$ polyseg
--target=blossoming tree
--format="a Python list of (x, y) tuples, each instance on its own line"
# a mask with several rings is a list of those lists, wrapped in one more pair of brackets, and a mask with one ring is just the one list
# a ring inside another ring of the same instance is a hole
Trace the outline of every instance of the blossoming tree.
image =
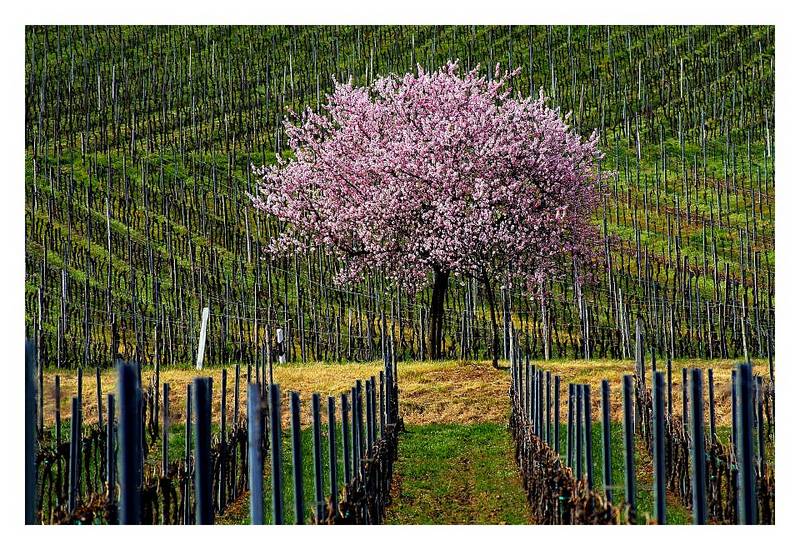
[(358, 278), (368, 269), (380, 269), (412, 291), (432, 283), (428, 348), (433, 359), (440, 358), (444, 301), (451, 274), (477, 277), (486, 290), (490, 305), (493, 357), (497, 366), (498, 342), (493, 285), (523, 281), (535, 289), (558, 268), (595, 257), (598, 232), (589, 219), (598, 201), (597, 135), (584, 140), (567, 126), (557, 110), (548, 107), (542, 94), (538, 99), (512, 97), (508, 82), (517, 72), (501, 75), (498, 68), (494, 81), (479, 75), (477, 68), (461, 76), (456, 62), (435, 71), (379, 78), (366, 88), (338, 82), (319, 113), (306, 110), (301, 119), (285, 123), (293, 158), (256, 170), (261, 184), (253, 205), (287, 222), (285, 231), (270, 244), (273, 252), (320, 244), (342, 260), (341, 283)]

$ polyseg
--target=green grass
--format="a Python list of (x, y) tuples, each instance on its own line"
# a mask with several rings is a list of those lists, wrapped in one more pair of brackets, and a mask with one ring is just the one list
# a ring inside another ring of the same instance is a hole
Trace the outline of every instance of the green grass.
[(523, 524), (531, 522), (526, 499), (514, 461), (512, 440), (505, 425), (484, 423), (468, 425), (448, 424), (415, 425), (407, 427), (407, 432), (401, 435), (398, 460), (395, 473), (396, 491), (388, 511), (387, 524)]

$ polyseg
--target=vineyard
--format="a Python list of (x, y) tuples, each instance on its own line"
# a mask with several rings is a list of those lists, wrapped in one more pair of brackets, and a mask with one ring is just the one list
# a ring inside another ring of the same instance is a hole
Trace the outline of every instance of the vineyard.
[[(267, 26), (27, 26), (25, 32), (25, 314), (27, 385), (29, 523), (317, 523), (764, 523), (775, 523), (775, 28), (770, 26)], [(541, 97), (585, 141), (596, 132), (599, 155), (593, 169), (597, 208), (585, 214), (599, 238), (595, 264), (569, 259), (531, 287), (523, 276), (524, 260), (509, 263), (505, 280), (454, 271), (410, 289), (377, 262), (358, 280), (343, 280), (348, 263), (311, 238), (280, 254), (270, 245), (293, 226), (281, 212), (253, 206), (265, 183), (261, 167), (279, 167), (297, 159), (296, 138), (283, 122), (308, 109), (321, 113), (342, 81), (365, 87), (388, 75), (430, 74), (458, 59), (457, 71), (493, 82), (506, 77), (510, 97)], [(454, 484), (448, 468), (465, 471), (462, 485)]]

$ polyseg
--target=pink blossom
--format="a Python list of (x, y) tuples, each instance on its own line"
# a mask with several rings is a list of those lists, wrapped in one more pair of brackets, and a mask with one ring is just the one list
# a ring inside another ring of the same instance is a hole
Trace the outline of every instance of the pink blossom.
[(597, 162), (601, 157), (595, 132), (586, 141), (567, 126), (557, 109), (549, 108), (541, 91), (538, 98), (511, 98), (508, 80), (516, 73), (500, 75), (491, 82), (479, 75), (479, 66), (460, 77), (456, 61), (436, 71), (381, 77), (367, 87), (354, 87), (351, 82), (337, 84), (319, 113), (309, 110), (285, 125), (293, 158), (255, 170), (261, 180), (258, 196), (252, 198), (255, 206), (287, 222), (286, 232), (271, 243), (271, 251), (284, 251), (307, 242), (323, 246), (345, 262), (341, 281), (356, 279), (367, 269), (381, 269), (410, 288), (419, 288), (432, 270), (481, 276), (484, 272), (508, 284), (517, 275), (533, 286), (562, 266), (596, 258), (598, 233), (590, 218), (599, 201)]

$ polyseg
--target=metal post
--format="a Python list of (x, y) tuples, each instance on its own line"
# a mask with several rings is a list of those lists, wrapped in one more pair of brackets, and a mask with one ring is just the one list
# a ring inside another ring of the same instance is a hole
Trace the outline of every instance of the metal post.
[(342, 426), (343, 459), (344, 477), (345, 486), (349, 484), (352, 478), (351, 465), (350, 433), (349, 422), (349, 410), (347, 393), (342, 393), (340, 397), (341, 402)]
[(363, 394), (361, 382), (359, 379), (356, 383), (357, 406), (358, 428), (357, 432), (358, 438), (358, 469), (359, 475), (363, 478), (365, 464), (364, 459), (366, 457), (367, 451), (365, 447), (365, 422), (364, 415)]
[(631, 517), (635, 518), (636, 509), (635, 496), (635, 468), (634, 464), (633, 401), (632, 395), (633, 387), (632, 375), (623, 375), (623, 418), (624, 440), (625, 462), (625, 500), (629, 507)]
[[(262, 438), (263, 433), (262, 422), (261, 390), (257, 384), (250, 384), (247, 389), (248, 395), (247, 407), (248, 447), (248, 475), (250, 498), (250, 519), (252, 525), (263, 525), (264, 521), (263, 469)], [(238, 389), (238, 376), (236, 386)]]
[(575, 388), (575, 408), (574, 412), (575, 422), (575, 429), (573, 437), (575, 442), (575, 476), (577, 480), (583, 478), (583, 460), (584, 456), (583, 443), (583, 396), (582, 385), (576, 383)]
[(540, 439), (544, 439), (545, 435), (544, 420), (544, 388), (544, 372), (540, 369), (538, 372), (537, 395), (537, 425), (538, 429), (537, 434)]
[(593, 488), (593, 471), (592, 448), (592, 430), (591, 407), (590, 384), (585, 384), (581, 386), (583, 390), (584, 420), (583, 425), (585, 458), (586, 462), (586, 475), (587, 485), (590, 490)]
[(765, 475), (766, 466), (765, 445), (764, 414), (764, 404), (763, 381), (762, 376), (755, 377), (756, 403), (756, 421), (758, 441), (758, 467), (760, 475)]
[(332, 396), (328, 396), (327, 404), (328, 422), (328, 444), (329, 466), (329, 483), (331, 494), (331, 500), (333, 508), (332, 512), (336, 513), (338, 506), (338, 469), (336, 447), (336, 439), (335, 398)]
[(168, 473), (169, 453), (169, 393), (170, 387), (168, 383), (164, 383), (163, 386), (162, 427), (162, 476), (166, 477)]
[(323, 492), (322, 453), (320, 415), (320, 397), (318, 393), (312, 393), (312, 429), (313, 443), (314, 479), (316, 520), (318, 523), (323, 521), (324, 517), (325, 505)]
[(372, 440), (373, 444), (378, 440), (377, 431), (378, 424), (377, 403), (377, 384), (376, 380), (373, 375), (370, 379), (371, 393), (370, 391), (371, 408), (370, 406), (371, 416), (372, 436)]
[(270, 403), (269, 407), (270, 419), (270, 439), (272, 501), (273, 521), (273, 525), (282, 525), (284, 520), (282, 484), (281, 417), (280, 388), (279, 385), (273, 383), (270, 387)]
[(137, 463), (139, 459), (138, 447), (139, 435), (141, 424), (138, 414), (138, 396), (139, 392), (137, 366), (131, 363), (125, 363), (118, 360), (117, 365), (118, 377), (117, 387), (120, 416), (118, 432), (119, 456), (119, 483), (120, 487), (119, 504), (119, 520), (122, 525), (140, 524), (140, 489), (138, 481), (138, 470)]
[(709, 368), (707, 372), (708, 378), (708, 398), (709, 418), (710, 436), (712, 444), (716, 437), (715, 403), (714, 390), (714, 385), (713, 368)]
[(574, 454), (574, 408), (575, 394), (574, 383), (570, 383), (568, 387), (568, 407), (567, 456), (567, 463), (570, 468), (575, 469)]
[(734, 369), (731, 372), (731, 397), (732, 401), (731, 414), (732, 430), (731, 439), (731, 443), (734, 454), (734, 456), (738, 456), (737, 446), (738, 448), (738, 427), (739, 423), (738, 406), (738, 394), (737, 371), (738, 370)]
[(653, 372), (653, 428), (653, 451), (654, 475), (653, 479), (654, 487), (654, 514), (658, 524), (666, 524), (666, 488), (665, 455), (664, 394), (664, 378), (662, 372)]
[(603, 439), (603, 461), (604, 465), (603, 476), (604, 493), (608, 503), (612, 503), (612, 465), (610, 423), (610, 386), (608, 380), (603, 380), (601, 384), (601, 408)]
[(70, 513), (74, 512), (77, 505), (78, 481), (79, 471), (78, 456), (80, 452), (81, 442), (81, 435), (78, 397), (73, 397), (71, 401), (71, 420), (70, 424), (71, 428), (70, 434), (69, 461), (69, 480), (68, 509)]
[(756, 494), (754, 472), (752, 426), (753, 428), (752, 394), (752, 366), (748, 363), (742, 363), (737, 366), (738, 371), (736, 383), (737, 389), (737, 398), (736, 407), (738, 416), (737, 451), (739, 497), (738, 502), (738, 510), (739, 524), (756, 524)]
[(184, 432), (185, 447), (184, 452), (184, 459), (185, 469), (184, 473), (186, 478), (184, 487), (185, 495), (184, 499), (183, 522), (185, 526), (191, 523), (191, 507), (190, 503), (191, 485), (188, 474), (189, 474), (191, 454), (192, 416), (192, 383), (186, 385), (186, 418)]
[(672, 359), (671, 354), (667, 354), (667, 385), (666, 389), (667, 401), (667, 417), (671, 420), (673, 416), (673, 392), (672, 369)]
[(690, 434), (691, 446), (692, 480), (693, 518), (695, 524), (705, 524), (707, 520), (706, 499), (705, 460), (704, 431), (702, 381), (702, 371), (695, 367), (691, 372), (690, 386), (691, 400), (691, 430)]
[(294, 508), (295, 524), (299, 525), (304, 523), (304, 506), (303, 483), (302, 452), (302, 445), (300, 421), (300, 400), (298, 392), (292, 391), (290, 397), (291, 431), (292, 443), (292, 457), (294, 500)]
[(545, 437), (547, 445), (552, 447), (552, 423), (551, 412), (552, 402), (551, 371), (546, 371), (546, 408), (545, 406), (546, 413), (546, 437)]
[(218, 511), (221, 512), (227, 503), (226, 485), (227, 479), (227, 387), (227, 370), (222, 368), (221, 379), (221, 397), (220, 420), (220, 437), (221, 453), (219, 457), (219, 475), (218, 498)]
[[(239, 424), (240, 390), (240, 365), (236, 363), (235, 368), (234, 395), (234, 407), (232, 423), (235, 431)], [(232, 466), (232, 479), (234, 480), (233, 489), (233, 497), (237, 497), (239, 488), (236, 481), (238, 478), (238, 447), (235, 443), (232, 450), (233, 454), (231, 468)], [(263, 415), (261, 421), (263, 431)], [(263, 412), (263, 406), (258, 409)]]
[(385, 401), (386, 395), (386, 388), (384, 372), (380, 371), (379, 375), (380, 393), (380, 399), (379, 403), (380, 407), (379, 411), (380, 425), (380, 437), (383, 438), (385, 433), (386, 415)]
[(539, 417), (538, 411), (539, 407), (539, 369), (534, 367), (532, 373), (533, 374), (532, 381), (532, 404), (531, 411), (532, 423), (534, 434), (538, 437), (540, 436)]
[(688, 373), (688, 369), (683, 367), (682, 372), (682, 419), (684, 431), (688, 433), (689, 431), (689, 411), (688, 396), (689, 392)]
[(555, 376), (554, 401), (554, 442), (555, 444), (554, 449), (556, 454), (560, 456), (560, 451), (561, 447), (560, 440), (560, 384), (561, 380), (559, 375)]
[(532, 372), (531, 365), (526, 357), (525, 382), (525, 417), (528, 423), (532, 423), (532, 403), (533, 399), (532, 390)]
[(352, 440), (352, 474), (353, 478), (357, 477), (360, 472), (360, 431), (358, 405), (357, 388), (355, 385), (351, 388), (351, 394), (350, 398), (352, 415), (351, 414), (352, 424), (352, 428), (351, 432)]
[(32, 342), (28, 339), (25, 344), (25, 454), (25, 523), (30, 526), (36, 522), (36, 506), (37, 498), (36, 494), (37, 476), (36, 466), (37, 416), (36, 364), (36, 351)]
[(371, 452), (374, 440), (373, 441), (372, 408), (372, 401), (371, 397), (372, 393), (372, 387), (371, 380), (367, 379), (365, 382), (366, 401), (366, 430), (367, 446), (364, 454), (368, 457)]
[[(55, 375), (54, 387), (55, 413), (55, 420), (56, 442), (57, 448), (61, 448), (62, 438), (61, 402), (60, 375)], [(56, 503), (60, 506), (63, 504), (61, 497), (63, 484), (61, 467), (63, 462), (60, 459), (56, 461), (57, 479)]]
[(211, 378), (198, 377), (193, 379), (192, 390), (193, 406), (196, 418), (194, 429), (195, 471), (194, 481), (195, 489), (195, 524), (213, 524), (214, 519), (211, 493), (212, 489), (211, 450)]
[(106, 484), (109, 503), (113, 506), (116, 498), (115, 492), (116, 490), (116, 481), (115, 476), (116, 472), (115, 455), (115, 430), (114, 426), (115, 420), (115, 403), (114, 394), (107, 394), (107, 408), (106, 439)]

